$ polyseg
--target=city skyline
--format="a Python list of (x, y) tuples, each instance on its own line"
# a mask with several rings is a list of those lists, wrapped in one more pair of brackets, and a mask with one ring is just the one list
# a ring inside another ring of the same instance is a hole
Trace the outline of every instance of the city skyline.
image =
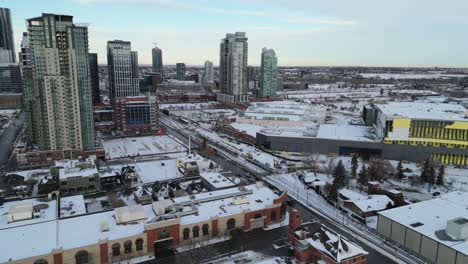
[[(4, 0), (0, 6), (11, 9), (15, 48), (18, 49), (26, 18), (32, 17), (40, 13), (60, 13), (74, 16), (76, 21), (89, 24), (90, 51), (98, 53), (100, 64), (106, 64), (105, 48), (107, 40), (118, 39), (125, 39), (134, 43), (134, 49), (140, 53), (140, 64), (151, 65), (151, 49), (155, 40), (165, 55), (165, 65), (172, 65), (182, 60), (188, 65), (202, 65), (205, 60), (214, 61), (216, 67), (218, 60), (217, 44), (226, 32), (242, 31), (248, 33), (250, 40), (249, 65), (260, 65), (259, 55), (262, 47), (267, 46), (273, 48), (281, 58), (281, 66), (375, 66), (468, 67), (468, 56), (462, 43), (466, 43), (466, 36), (461, 34), (468, 23), (463, 11), (468, 7), (468, 3), (452, 0), (448, 3), (431, 3), (429, 7), (426, 1), (379, 3), (367, 0), (350, 3), (342, 3), (338, 1), (317, 1), (313, 3), (302, 0), (269, 2), (264, 0), (227, 2), (219, 1), (140, 0), (136, 1), (120, 0), (116, 1), (104, 0), (36, 1), (28, 3), (28, 9), (24, 8), (25, 1)], [(441, 49), (449, 44), (451, 49)], [(176, 19), (179, 15), (185, 19)], [(134, 16), (140, 19), (129, 19)]]

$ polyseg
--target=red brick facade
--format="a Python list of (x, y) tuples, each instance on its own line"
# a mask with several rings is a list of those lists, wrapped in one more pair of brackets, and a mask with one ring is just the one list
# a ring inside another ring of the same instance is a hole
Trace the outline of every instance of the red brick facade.
[(104, 244), (100, 244), (100, 258), (101, 264), (105, 264), (109, 263), (108, 245), (107, 243), (102, 243)]
[(54, 264), (63, 264), (63, 257), (62, 253), (55, 253), (53, 256), (54, 260)]
[(213, 220), (212, 221), (211, 227), (212, 231), (212, 237), (216, 237), (218, 234), (218, 221), (219, 220), (215, 219)]
[(180, 234), (179, 229), (180, 231), (180, 225), (178, 224), (176, 225), (175, 225), (147, 230), (147, 241), (148, 253), (150, 253), (154, 251), (154, 243), (162, 238), (159, 237), (162, 231), (165, 230), (169, 233), (169, 236), (173, 238), (173, 244), (171, 245), (175, 246), (179, 245), (180, 241)]

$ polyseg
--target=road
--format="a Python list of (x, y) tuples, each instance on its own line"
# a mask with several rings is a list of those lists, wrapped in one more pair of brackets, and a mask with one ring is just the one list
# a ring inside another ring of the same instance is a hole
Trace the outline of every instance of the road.
[(25, 120), (25, 116), (23, 112), (20, 112), (15, 118), (11, 125), (5, 130), (3, 132), (0, 136), (0, 168), (1, 168), (6, 165), (11, 154), (12, 150), (13, 144), (18, 135), (23, 127)]
[[(247, 178), (252, 182), (252, 175), (258, 179), (262, 179), (256, 175), (253, 175), (244, 169), (244, 164), (238, 162), (234, 157), (231, 159), (226, 159), (225, 157), (215, 156), (211, 158), (225, 169), (229, 170), (238, 176), (243, 178)], [(331, 221), (308, 209), (297, 203), (293, 206), (303, 210), (304, 221), (318, 220), (325, 224), (337, 232), (350, 238), (350, 234), (348, 234)], [(378, 252), (378, 251), (359, 241), (355, 241), (356, 243), (370, 253), (369, 258), (369, 263), (395, 263), (394, 261)], [(187, 139), (185, 134), (177, 129), (177, 130), (167, 126), (165, 126), (167, 133), (168, 133), (185, 143), (188, 143), (188, 139)], [(191, 144), (197, 147), (199, 146), (196, 143)]]

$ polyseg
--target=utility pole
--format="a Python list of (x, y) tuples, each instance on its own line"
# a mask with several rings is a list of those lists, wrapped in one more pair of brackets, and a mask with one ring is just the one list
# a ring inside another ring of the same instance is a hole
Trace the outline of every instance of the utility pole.
[(189, 119), (189, 124), (188, 128), (189, 132), (189, 155), (191, 155), (191, 119)]

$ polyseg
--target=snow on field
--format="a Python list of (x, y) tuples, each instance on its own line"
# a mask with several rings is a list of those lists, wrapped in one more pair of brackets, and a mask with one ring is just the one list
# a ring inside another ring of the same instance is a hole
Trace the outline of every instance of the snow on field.
[(390, 79), (437, 79), (458, 78), (462, 78), (468, 76), (464, 74), (448, 74), (440, 72), (434, 72), (432, 73), (405, 73), (401, 74), (383, 73), (361, 73), (360, 75), (364, 78), (378, 78), (387, 80)]
[(166, 135), (159, 135), (157, 136), (132, 137), (107, 140), (103, 141), (102, 145), (106, 153), (106, 159), (112, 159), (128, 157), (132, 157), (148, 155), (155, 155), (174, 152), (181, 152), (185, 151), (185, 147), (178, 142), (172, 138)]

